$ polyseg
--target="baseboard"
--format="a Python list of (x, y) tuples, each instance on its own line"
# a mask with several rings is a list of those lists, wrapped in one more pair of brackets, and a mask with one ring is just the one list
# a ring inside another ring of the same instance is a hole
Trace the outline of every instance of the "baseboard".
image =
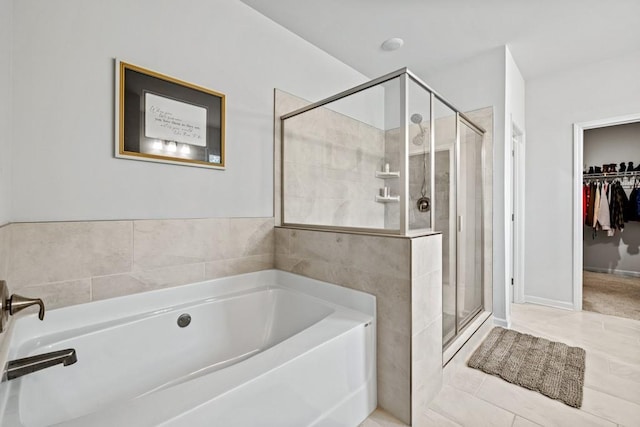
[(572, 302), (568, 302), (538, 297), (525, 295), (524, 300), (525, 298), (525, 303), (529, 303), (547, 306), (550, 307), (574, 311), (574, 306)]
[(634, 271), (620, 270), (603, 268), (589, 267), (584, 266), (586, 267), (582, 268), (586, 271), (599, 273), (603, 273), (620, 275), (632, 277), (640, 277), (640, 272)]
[(494, 316), (493, 319), (493, 324), (497, 326), (500, 326), (505, 328), (509, 328), (510, 326), (509, 322), (506, 319), (502, 318), (498, 318)]

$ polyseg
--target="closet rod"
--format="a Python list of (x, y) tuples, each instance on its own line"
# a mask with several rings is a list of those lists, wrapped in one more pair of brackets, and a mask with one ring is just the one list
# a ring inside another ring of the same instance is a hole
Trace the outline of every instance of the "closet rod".
[(590, 179), (611, 178), (619, 178), (630, 177), (628, 178), (636, 177), (640, 177), (640, 171), (633, 171), (631, 172), (605, 173), (596, 173), (590, 174), (584, 173), (583, 176), (584, 179)]

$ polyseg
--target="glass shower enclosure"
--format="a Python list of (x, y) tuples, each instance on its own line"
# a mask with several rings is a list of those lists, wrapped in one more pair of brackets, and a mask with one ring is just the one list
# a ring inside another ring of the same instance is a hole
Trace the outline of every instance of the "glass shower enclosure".
[(483, 308), (483, 184), (483, 129), (472, 122), (410, 71), (404, 68), (287, 114), (281, 117), (281, 217), (283, 226), (317, 229), (340, 230), (411, 237), (437, 232), (442, 233), (443, 251), (443, 341), (446, 346)]

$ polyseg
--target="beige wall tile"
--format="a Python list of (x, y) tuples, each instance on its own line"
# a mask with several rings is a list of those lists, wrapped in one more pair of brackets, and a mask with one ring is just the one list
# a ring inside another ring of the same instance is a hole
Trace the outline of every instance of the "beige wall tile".
[(315, 279), (353, 288), (353, 286), (349, 286), (339, 279), (345, 275), (344, 268), (332, 263), (324, 261), (309, 259), (303, 259), (277, 254), (276, 257), (276, 268)]
[(412, 277), (419, 277), (425, 275), (434, 271), (442, 269), (442, 234), (430, 235), (411, 239), (411, 273)]
[(204, 279), (207, 280), (215, 279), (232, 275), (229, 265), (227, 260), (219, 260), (215, 261), (212, 261), (205, 263), (205, 268)]
[(222, 242), (222, 251), (225, 259), (237, 258), (254, 255), (264, 255), (273, 254), (275, 249), (274, 230), (274, 222), (273, 218), (231, 218), (229, 221), (229, 227), (227, 236), (227, 240)]
[(204, 263), (173, 266), (152, 270), (136, 271), (131, 273), (97, 277), (91, 278), (92, 296), (92, 300), (98, 300), (126, 295), (192, 283), (204, 280)]
[(8, 271), (7, 271), (9, 255), (10, 225), (0, 226), (0, 279), (6, 280)]
[(274, 231), (275, 246), (274, 250), (275, 254), (281, 254), (288, 255), (290, 254), (291, 230), (286, 228), (276, 227)]
[[(375, 202), (374, 197), (383, 182), (375, 177), (375, 171), (380, 169), (384, 151), (384, 131), (327, 108), (318, 108), (289, 119), (285, 123), (284, 135), (285, 155), (284, 172), (285, 192), (287, 199), (285, 219), (289, 223), (379, 228), (384, 228), (384, 205)], [(277, 90), (275, 96), (275, 174), (276, 180), (275, 205), (280, 207), (280, 195), (281, 137), (279, 116), (286, 111), (304, 106), (307, 102)], [(280, 212), (276, 212), (276, 223), (280, 224)]]
[(405, 279), (410, 279), (410, 240), (401, 238), (384, 237), (361, 235), (354, 235), (348, 235), (348, 251), (349, 257), (344, 260), (355, 268), (374, 274), (378, 274)]
[(442, 279), (442, 274), (440, 270), (436, 270), (419, 277), (413, 278), (411, 283), (412, 331), (420, 331), (439, 317), (442, 317), (442, 300), (443, 296)]
[(405, 387), (409, 390), (409, 384), (411, 372), (411, 352), (410, 348), (411, 342), (410, 337), (408, 333), (399, 333), (388, 328), (385, 325), (378, 322), (377, 327), (377, 356), (378, 364), (377, 371), (378, 379), (382, 379), (387, 383), (392, 384), (397, 388)]
[(378, 378), (378, 406), (387, 411), (392, 415), (401, 421), (409, 425), (411, 416), (410, 409), (410, 399), (411, 401), (410, 389), (404, 385), (398, 386), (394, 383), (388, 383), (383, 379)]
[(256, 255), (226, 260), (213, 261), (205, 263), (205, 273), (204, 278), (205, 280), (241, 274), (275, 268), (274, 267), (274, 258), (272, 254), (266, 255)]
[(134, 270), (154, 269), (173, 265), (188, 264), (257, 255), (273, 254), (274, 244), (273, 218), (211, 218), (205, 219), (170, 220), (147, 220), (134, 222)]
[(189, 264), (214, 260), (224, 258), (223, 253), (229, 238), (230, 219), (225, 218), (218, 219), (143, 220), (134, 221), (134, 270), (141, 270), (159, 268), (172, 265)]
[(439, 392), (443, 384), (442, 363), (442, 319), (440, 315), (437, 319), (424, 329), (414, 334), (412, 338), (411, 353), (412, 353), (411, 362), (412, 366), (411, 377), (412, 401), (412, 419), (420, 419), (420, 416), (427, 411), (429, 403), (434, 399)]
[(286, 249), (276, 248), (276, 268), (366, 292), (376, 296), (377, 312), (378, 404), (400, 419), (409, 422), (410, 410), (410, 381), (411, 363), (410, 342), (411, 320), (411, 292), (409, 248), (410, 243), (408, 239), (306, 230), (276, 229), (277, 242), (289, 245)]
[(309, 102), (278, 89), (274, 89), (274, 185), (274, 203), (275, 225), (281, 225), (281, 213), (280, 209), (281, 195), (280, 181), (281, 167), (281, 122), (280, 117), (287, 113), (303, 107), (309, 104)]
[[(19, 289), (18, 293), (23, 296), (33, 298), (41, 298), (43, 301), (47, 310), (78, 304), (91, 302), (91, 279), (86, 279), (44, 284), (24, 287)], [(36, 308), (27, 311), (30, 312), (37, 312)]]
[(363, 291), (373, 294), (377, 297), (377, 313), (379, 321), (384, 323), (389, 329), (398, 333), (403, 333), (410, 334), (411, 328), (411, 324), (410, 281), (387, 276), (371, 274), (372, 275), (363, 275), (362, 279), (369, 280), (363, 284)]
[(301, 259), (310, 259), (316, 261), (324, 261), (340, 265), (348, 264), (351, 259), (348, 255), (348, 243), (352, 235), (339, 233), (302, 230), (290, 230), (290, 256)]
[[(55, 307), (90, 301), (90, 289), (94, 289), (94, 299), (101, 299), (205, 280), (205, 269), (209, 278), (273, 268), (275, 244), (273, 218), (210, 218), (206, 219), (74, 222), (12, 224), (0, 228), (0, 278), (7, 278), (11, 290), (26, 288), (46, 296)], [(88, 287), (84, 281), (92, 281)]]
[(28, 285), (64, 281), (130, 271), (132, 259), (132, 224), (128, 221), (98, 221), (94, 222), (42, 223), (11, 224), (9, 284), (15, 289)]
[(358, 427), (407, 427), (407, 425), (394, 417), (382, 409), (378, 408)]
[(275, 262), (276, 268), (373, 294), (377, 297), (377, 352), (378, 404), (400, 419), (409, 422), (410, 412), (410, 369), (411, 292), (409, 248), (410, 242), (406, 239), (306, 230), (276, 229), (276, 244), (286, 244), (289, 248), (276, 248)]

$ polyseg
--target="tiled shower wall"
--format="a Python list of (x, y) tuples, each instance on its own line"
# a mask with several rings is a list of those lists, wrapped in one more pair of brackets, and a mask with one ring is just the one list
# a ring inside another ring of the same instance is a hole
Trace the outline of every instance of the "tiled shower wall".
[(15, 223), (0, 228), (0, 262), (7, 260), (5, 266), (0, 265), (0, 278), (5, 278), (11, 291), (25, 296), (42, 298), (49, 309), (174, 286), (225, 276), (273, 268), (274, 264), (274, 218), (211, 218), (205, 219), (111, 221), (33, 223)]
[[(376, 202), (375, 197), (385, 182), (375, 177), (375, 172), (381, 168), (384, 155), (385, 131), (325, 107), (321, 107), (286, 120), (285, 125), (285, 151), (284, 155), (286, 204), (285, 218), (288, 223), (377, 228), (384, 228), (384, 205)], [(276, 117), (306, 105), (306, 101), (276, 89)], [(275, 164), (279, 163), (279, 152)], [(279, 127), (278, 119), (275, 127)]]

